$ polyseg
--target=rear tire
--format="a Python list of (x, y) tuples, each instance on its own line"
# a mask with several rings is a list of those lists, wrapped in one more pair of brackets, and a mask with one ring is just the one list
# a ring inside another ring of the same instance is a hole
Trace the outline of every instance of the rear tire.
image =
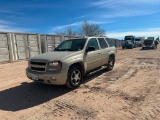
[(115, 58), (112, 56), (110, 56), (108, 62), (107, 66), (107, 70), (110, 71), (113, 69), (115, 62)]
[(66, 85), (68, 88), (74, 89), (80, 86), (81, 83), (83, 79), (83, 76), (82, 71), (80, 67), (76, 65), (73, 66), (69, 69), (67, 78)]

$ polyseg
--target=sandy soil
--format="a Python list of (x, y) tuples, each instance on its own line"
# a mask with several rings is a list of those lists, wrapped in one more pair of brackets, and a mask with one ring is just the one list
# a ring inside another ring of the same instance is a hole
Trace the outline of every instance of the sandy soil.
[(117, 57), (115, 67), (112, 71), (108, 72), (103, 70), (93, 75), (86, 77), (82, 85), (77, 89), (71, 90), (64, 86), (60, 86), (46, 85), (38, 83), (34, 83), (25, 76), (25, 68), (28, 66), (26, 61), (3, 64), (0, 64), (0, 119), (3, 120), (67, 120), (160, 120), (160, 47), (156, 50), (140, 50), (140, 48), (121, 50), (123, 49), (118, 49)]

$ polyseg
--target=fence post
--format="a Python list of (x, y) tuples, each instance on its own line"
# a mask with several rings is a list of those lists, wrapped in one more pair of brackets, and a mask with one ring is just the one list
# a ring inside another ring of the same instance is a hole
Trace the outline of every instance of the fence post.
[(15, 35), (14, 33), (11, 33), (11, 37), (13, 45), (14, 58), (15, 61), (17, 61), (18, 59), (17, 51), (18, 53), (17, 48), (17, 44), (15, 38), (16, 40)]
[(37, 37), (38, 47), (39, 48), (38, 53), (41, 54), (42, 54), (41, 43), (41, 38), (40, 34), (37, 33)]
[(8, 41), (7, 42), (8, 46), (8, 50), (9, 58), (11, 62), (14, 61), (14, 54), (13, 49), (13, 45), (11, 37), (11, 34), (9, 33), (7, 33), (7, 37)]
[(48, 43), (46, 33), (44, 36), (44, 40), (43, 38), (44, 42), (45, 52), (44, 53), (48, 52), (48, 44), (47, 46)]
[(64, 41), (64, 37), (65, 36), (61, 35), (61, 41)]
[(114, 38), (115, 46), (116, 47), (117, 47), (116, 40)]

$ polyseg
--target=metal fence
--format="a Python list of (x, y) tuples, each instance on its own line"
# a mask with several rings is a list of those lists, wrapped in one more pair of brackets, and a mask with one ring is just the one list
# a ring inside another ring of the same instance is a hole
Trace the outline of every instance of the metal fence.
[(109, 39), (111, 42), (112, 40), (113, 45), (116, 47), (121, 47), (122, 45), (122, 41), (114, 38), (106, 38)]
[(0, 33), (0, 62), (7, 61), (9, 61), (11, 58), (11, 52), (13, 51), (10, 51), (11, 45), (10, 41), (10, 37), (8, 33)]
[[(0, 62), (5, 62), (22, 60), (26, 60), (36, 55), (47, 52), (51, 52), (53, 49), (63, 41), (69, 39), (73, 38), (77, 38), (78, 37), (70, 36), (53, 35), (45, 34), (41, 34), (23, 33), (18, 33), (4, 32), (0, 32)], [(116, 47), (121, 47), (121, 41), (113, 38), (109, 38), (113, 43)]]
[(10, 33), (0, 32), (0, 62), (15, 61), (28, 59), (33, 56), (40, 54), (41, 54), (41, 45), (40, 36), (39, 34), (23, 33)]
[(49, 52), (50, 52), (63, 41), (69, 39), (73, 38), (77, 38), (78, 37), (68, 36), (54, 35), (44, 34), (46, 35), (41, 35), (41, 42), (42, 44), (41, 45), (42, 49), (42, 53)]

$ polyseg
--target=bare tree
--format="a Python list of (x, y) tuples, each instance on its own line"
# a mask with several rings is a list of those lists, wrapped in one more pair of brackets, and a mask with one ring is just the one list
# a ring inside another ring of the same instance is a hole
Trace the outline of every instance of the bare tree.
[(77, 34), (78, 33), (71, 28), (66, 28), (66, 30), (62, 32), (56, 32), (57, 35), (61, 35), (70, 36), (76, 36)]
[(80, 30), (79, 29), (79, 34), (85, 36), (94, 36), (92, 35), (98, 36), (102, 36), (106, 35), (105, 32), (106, 31), (102, 29), (96, 24), (90, 23), (85, 21), (85, 23), (84, 21)]
[(82, 25), (79, 30), (76, 31), (71, 28), (67, 28), (64, 32), (56, 32), (57, 35), (61, 35), (72, 36), (102, 36), (106, 35), (105, 32), (105, 30), (101, 29), (97, 24), (91, 23), (85, 21), (85, 22), (82, 23)]
[(56, 35), (65, 35), (65, 32), (55, 32)]
[(65, 32), (65, 35), (70, 36), (76, 36), (77, 35), (76, 31), (75, 31), (71, 28), (67, 28)]

